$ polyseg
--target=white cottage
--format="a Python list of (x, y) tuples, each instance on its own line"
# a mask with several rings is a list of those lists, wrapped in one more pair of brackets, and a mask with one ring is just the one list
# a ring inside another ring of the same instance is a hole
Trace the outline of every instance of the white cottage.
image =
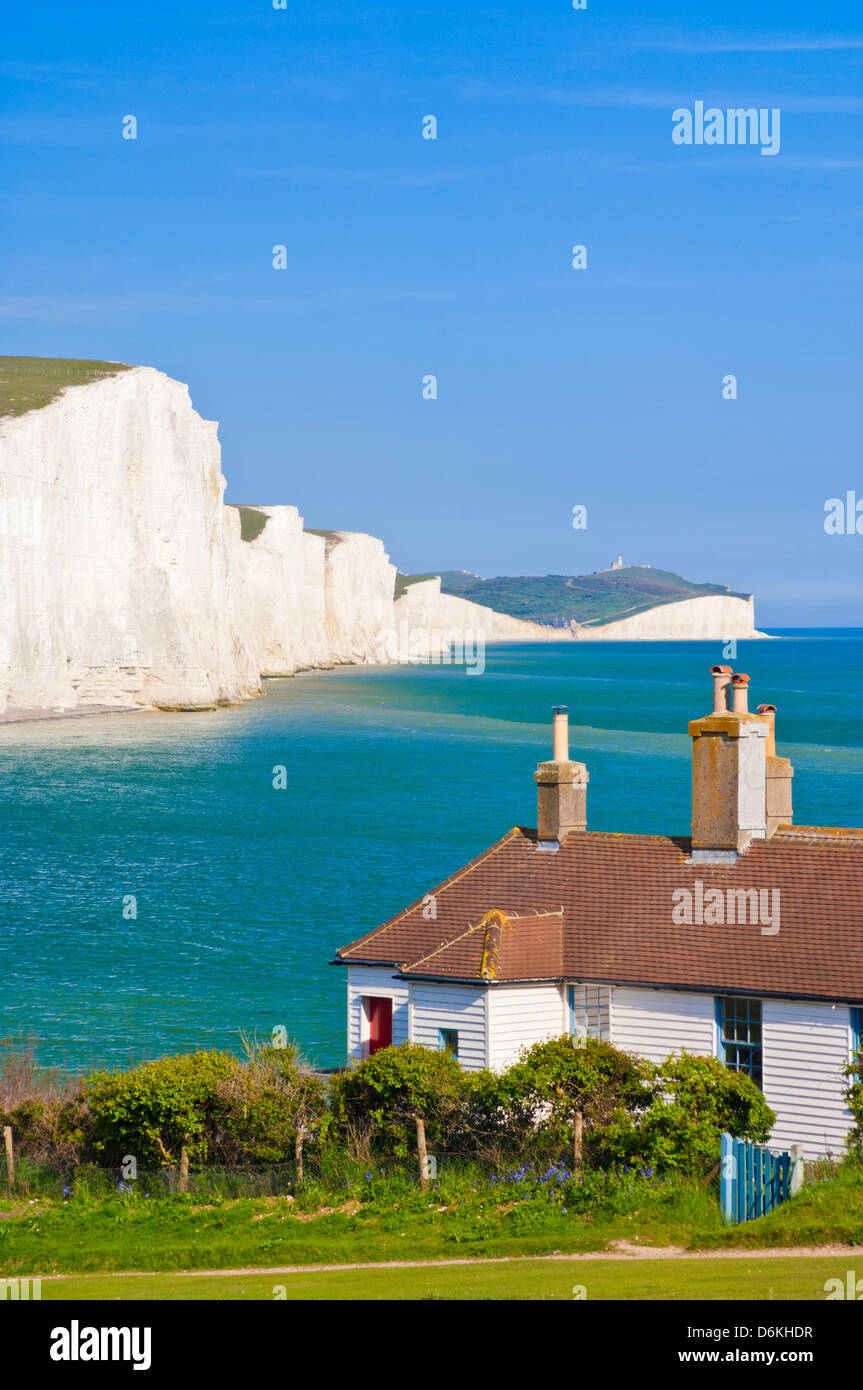
[(596, 1037), (658, 1062), (677, 1052), (716, 1056), (755, 1079), (777, 1116), (773, 1144), (800, 1143), (807, 1158), (843, 1151), (852, 1119), (844, 1099), (844, 1069), (861, 1044), (863, 993), (863, 830), (791, 825), (791, 764), (774, 751), (774, 705), (748, 713), (748, 677), (714, 666), (714, 711), (688, 726), (694, 742), (692, 838), (587, 832), (586, 826), (587, 769), (569, 760), (566, 709), (555, 709), (553, 759), (537, 768), (538, 829), (517, 828), (388, 922), (338, 951), (337, 962), (348, 965), (348, 1047), (351, 1060), (404, 1041), (451, 1050), (468, 1069), (505, 1067), (523, 1047), (565, 1032)]

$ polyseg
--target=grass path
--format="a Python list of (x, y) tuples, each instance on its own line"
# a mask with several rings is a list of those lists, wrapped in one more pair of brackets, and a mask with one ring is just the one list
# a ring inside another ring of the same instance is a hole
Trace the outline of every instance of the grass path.
[(790, 1252), (786, 1250), (678, 1252), (655, 1258), (655, 1252), (617, 1253), (600, 1258), (582, 1254), (399, 1262), (254, 1270), (193, 1271), (168, 1274), (52, 1275), (42, 1281), (42, 1300), (132, 1301), (273, 1301), (324, 1300), (347, 1301), (403, 1300), (636, 1300), (825, 1300), (825, 1280), (844, 1276), (851, 1260), (863, 1252), (846, 1247), (821, 1247)]
[[(421, 1260), (400, 1260), (301, 1265), (257, 1266), (211, 1270), (176, 1271), (177, 1278), (229, 1277), (255, 1275), (317, 1273), (382, 1269), (422, 1269), (453, 1266), (511, 1264), (524, 1262), (571, 1261), (609, 1262), (639, 1260), (769, 1259), (786, 1258), (822, 1258), (863, 1259), (863, 1246), (829, 1245), (748, 1249), (725, 1248), (694, 1251), (673, 1247), (640, 1246), (621, 1240), (611, 1242), (612, 1248), (599, 1254), (595, 1252), (555, 1252), (538, 1256), (528, 1255), (459, 1257)], [(105, 1274), (75, 1274), (46, 1276), (51, 1279), (146, 1278), (163, 1277), (156, 1271), (115, 1271)]]

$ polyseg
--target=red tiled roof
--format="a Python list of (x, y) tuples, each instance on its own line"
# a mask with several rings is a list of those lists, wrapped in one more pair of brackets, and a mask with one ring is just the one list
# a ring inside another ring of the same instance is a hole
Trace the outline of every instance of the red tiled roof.
[[(534, 831), (519, 827), (433, 890), (435, 918), (428, 915), (432, 905), (424, 898), (338, 952), (339, 961), (390, 964), (407, 976), (488, 982), (566, 979), (711, 991), (730, 991), (863, 1002), (863, 831), (810, 827), (784, 827), (770, 840), (757, 840), (732, 864), (691, 863), (688, 840), (601, 832), (571, 833), (555, 853), (540, 849)], [(768, 924), (674, 924), (675, 891), (687, 887), (694, 895), (699, 880), (704, 890), (767, 890), (766, 907), (772, 910), (772, 890), (779, 890), (779, 930), (774, 933)]]
[(426, 976), (430, 974), (493, 980), (558, 977), (563, 973), (563, 908), (555, 912), (505, 913), (495, 908), (460, 935), (404, 967), (404, 974)]

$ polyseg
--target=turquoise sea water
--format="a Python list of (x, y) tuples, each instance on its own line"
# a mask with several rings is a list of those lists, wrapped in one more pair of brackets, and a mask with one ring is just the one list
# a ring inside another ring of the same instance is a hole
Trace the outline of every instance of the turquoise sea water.
[[(345, 1059), (345, 971), (328, 964), (337, 948), (420, 895), (515, 824), (535, 825), (534, 765), (550, 755), (550, 706), (569, 704), (573, 753), (590, 767), (589, 823), (592, 828), (687, 834), (690, 810), (690, 749), (686, 721), (710, 712), (710, 665), (723, 659), (718, 643), (562, 644), (489, 648), (485, 674), (468, 676), (460, 667), (346, 668), (267, 683), (267, 696), (236, 709), (204, 714), (137, 714), (0, 726), (0, 1036), (31, 1035), (41, 1061), (77, 1068), (134, 1061), (200, 1046), (237, 1047), (241, 1030), (263, 1036), (282, 1023), (317, 1063), (330, 1066)], [(793, 758), (796, 822), (863, 825), (863, 629), (785, 634), (780, 641), (740, 643), (733, 666), (752, 675), (752, 704), (776, 703), (779, 751)], [(137, 897), (137, 919), (123, 920), (123, 898)], [(277, 764), (287, 767), (287, 789), (272, 787)]]

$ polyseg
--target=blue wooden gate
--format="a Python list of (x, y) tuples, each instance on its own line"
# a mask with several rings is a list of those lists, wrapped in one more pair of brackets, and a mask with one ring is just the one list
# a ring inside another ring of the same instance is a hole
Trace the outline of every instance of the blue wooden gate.
[(788, 1199), (792, 1190), (793, 1165), (790, 1153), (774, 1154), (769, 1150), (724, 1133), (721, 1139), (720, 1201), (723, 1218), (728, 1223), (744, 1222), (766, 1214)]

